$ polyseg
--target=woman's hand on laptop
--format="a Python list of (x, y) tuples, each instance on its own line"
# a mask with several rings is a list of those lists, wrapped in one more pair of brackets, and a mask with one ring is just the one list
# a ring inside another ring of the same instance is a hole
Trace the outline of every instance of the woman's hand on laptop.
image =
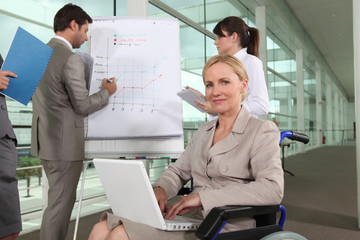
[(167, 210), (168, 212), (168, 204), (166, 192), (162, 187), (155, 187), (153, 188), (155, 195), (155, 196), (159, 205), (161, 211), (164, 216), (164, 214)]
[(177, 215), (182, 215), (194, 208), (202, 206), (201, 200), (199, 194), (197, 193), (193, 193), (189, 195), (184, 195), (179, 198), (179, 200), (174, 203), (171, 207), (169, 211), (168, 210), (165, 216), (165, 219), (172, 219)]

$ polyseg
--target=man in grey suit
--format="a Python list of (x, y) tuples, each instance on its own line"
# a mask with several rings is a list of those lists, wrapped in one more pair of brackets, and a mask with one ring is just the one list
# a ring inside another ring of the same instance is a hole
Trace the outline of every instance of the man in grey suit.
[[(18, 183), (15, 175), (17, 164), (17, 153), (16, 146), (17, 140), (10, 121), (8, 117), (7, 107), (5, 97), (4, 95), (0, 94), (0, 187), (1, 191), (0, 196), (0, 240), (5, 239), (9, 240), (16, 239), (22, 229), (18, 188)], [(0, 71), (0, 90), (5, 90), (9, 84), (9, 77), (17, 77), (16, 74), (9, 71)], [(3, 60), (0, 54), (0, 68), (2, 67)]]
[(33, 97), (32, 141), (31, 154), (40, 157), (49, 183), (48, 198), (48, 205), (43, 215), (40, 238), (44, 240), (65, 239), (67, 232), (71, 214), (76, 197), (76, 188), (80, 175), (84, 158), (84, 116), (105, 107), (108, 103), (109, 98), (116, 90), (116, 83), (114, 77), (111, 81), (103, 80), (101, 90), (90, 96), (86, 87), (84, 65), (81, 58), (72, 52), (72, 48), (79, 48), (87, 39), (88, 24), (93, 22), (91, 17), (77, 5), (67, 4), (56, 13), (54, 20), (54, 31), (56, 35), (48, 44), (54, 51), (47, 68)]

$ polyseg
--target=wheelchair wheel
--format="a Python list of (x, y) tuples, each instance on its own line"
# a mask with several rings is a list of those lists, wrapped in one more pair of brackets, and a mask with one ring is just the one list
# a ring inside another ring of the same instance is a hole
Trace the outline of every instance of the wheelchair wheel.
[(307, 240), (306, 238), (299, 234), (293, 232), (287, 231), (280, 231), (268, 235), (260, 239), (261, 240)]

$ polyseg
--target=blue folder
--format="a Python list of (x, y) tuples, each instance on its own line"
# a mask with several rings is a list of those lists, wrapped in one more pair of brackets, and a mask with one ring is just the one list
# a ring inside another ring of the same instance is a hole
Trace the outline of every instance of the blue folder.
[(5, 71), (7, 70), (17, 74), (17, 78), (9, 77), (10, 81), (7, 89), (0, 91), (3, 94), (25, 105), (27, 105), (35, 91), (45, 71), (53, 52), (53, 49), (19, 26), (18, 28), (11, 45), (8, 53), (1, 70)]

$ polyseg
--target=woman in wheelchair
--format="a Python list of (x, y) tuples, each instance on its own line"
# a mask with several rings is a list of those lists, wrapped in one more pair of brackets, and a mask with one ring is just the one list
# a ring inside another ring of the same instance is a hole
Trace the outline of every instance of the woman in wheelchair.
[[(154, 183), (154, 191), (161, 210), (164, 214), (165, 219), (172, 219), (178, 214), (200, 219), (204, 219), (213, 207), (232, 205), (273, 205), (278, 204), (282, 201), (284, 186), (283, 171), (281, 165), (279, 143), (280, 136), (278, 128), (273, 122), (254, 118), (241, 104), (242, 97), (246, 92), (248, 78), (244, 65), (236, 58), (230, 55), (218, 55), (211, 58), (206, 64), (203, 70), (203, 79), (205, 86), (206, 96), (212, 106), (219, 114), (218, 119), (210, 122), (204, 123), (193, 136), (191, 141), (184, 152), (174, 164), (170, 165)], [(103, 213), (102, 221), (95, 225), (90, 235), (89, 239), (182, 239), (196, 239), (195, 232), (171, 232), (159, 230), (143, 224), (132, 222), (126, 219), (122, 219), (109, 213)], [(231, 231), (255, 227), (255, 221), (251, 218), (244, 218), (231, 221), (225, 225), (223, 231)], [(168, 199), (175, 197), (184, 184), (188, 181), (193, 177), (194, 189), (191, 194), (178, 198), (172, 206), (168, 208)]]

